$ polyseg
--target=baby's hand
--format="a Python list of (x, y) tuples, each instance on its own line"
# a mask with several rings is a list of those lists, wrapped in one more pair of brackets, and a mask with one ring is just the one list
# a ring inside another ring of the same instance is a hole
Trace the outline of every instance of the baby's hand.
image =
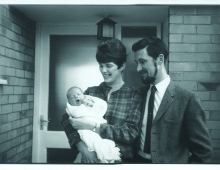
[(84, 105), (89, 107), (93, 107), (94, 103), (94, 102), (91, 97), (87, 96), (86, 95), (82, 101), (82, 105), (83, 103)]

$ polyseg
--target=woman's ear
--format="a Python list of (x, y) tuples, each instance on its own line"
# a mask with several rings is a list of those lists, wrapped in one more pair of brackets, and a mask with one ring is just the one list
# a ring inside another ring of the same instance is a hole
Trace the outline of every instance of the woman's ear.
[(124, 64), (119, 68), (119, 71), (123, 71), (125, 69), (126, 63), (122, 63)]

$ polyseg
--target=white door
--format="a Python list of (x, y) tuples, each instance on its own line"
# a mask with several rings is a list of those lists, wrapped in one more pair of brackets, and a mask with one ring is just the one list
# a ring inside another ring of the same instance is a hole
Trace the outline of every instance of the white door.
[[(54, 118), (53, 114), (60, 114), (58, 117), (65, 113), (66, 92), (69, 87), (75, 85), (81, 87), (84, 91), (89, 86), (99, 85), (103, 80), (99, 71), (98, 65), (95, 60), (96, 44), (91, 48), (86, 48), (83, 43), (77, 40), (77, 44), (81, 46), (78, 51), (73, 45), (74, 51), (69, 54), (62, 55), (58, 54), (58, 58), (54, 63), (53, 55), (50, 51), (50, 40), (53, 35), (66, 36), (64, 35), (75, 36), (73, 35), (86, 37), (87, 36), (96, 35), (96, 26), (63, 26), (37, 25), (36, 42), (36, 48), (35, 71), (35, 90), (34, 92), (35, 96), (34, 100), (33, 145), (33, 154), (32, 159), (33, 163), (47, 163), (47, 156), (48, 149), (55, 148), (70, 148), (66, 135), (62, 129), (56, 128), (61, 126), (59, 118)], [(57, 107), (50, 103), (57, 102), (58, 108), (64, 109), (56, 112), (52, 109), (52, 114), (50, 108)], [(70, 55), (69, 60), (71, 62), (60, 62), (60, 61), (68, 59), (67, 55)], [(56, 80), (49, 80), (52, 73)], [(57, 65), (55, 69), (50, 70), (50, 68), (55, 65)], [(51, 96), (51, 92), (55, 91), (56, 95)], [(91, 66), (90, 62), (96, 63)], [(85, 54), (91, 53), (90, 56)], [(56, 101), (51, 99), (56, 98)], [(66, 45), (65, 48), (69, 48)], [(54, 65), (50, 65), (51, 62)]]

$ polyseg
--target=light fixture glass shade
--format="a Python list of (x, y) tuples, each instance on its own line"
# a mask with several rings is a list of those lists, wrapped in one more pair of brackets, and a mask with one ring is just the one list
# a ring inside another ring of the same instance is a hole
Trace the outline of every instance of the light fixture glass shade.
[(116, 22), (108, 18), (105, 18), (96, 24), (97, 26), (97, 39), (102, 40), (113, 38), (114, 38), (115, 32), (115, 26)]

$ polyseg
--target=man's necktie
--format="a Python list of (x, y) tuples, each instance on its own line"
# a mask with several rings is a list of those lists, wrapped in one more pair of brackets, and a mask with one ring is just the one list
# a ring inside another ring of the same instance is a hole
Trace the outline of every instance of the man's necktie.
[(154, 86), (151, 87), (151, 92), (148, 105), (148, 117), (147, 122), (146, 135), (144, 148), (144, 152), (146, 153), (150, 153), (150, 143), (151, 129), (153, 117), (154, 102), (155, 96), (156, 87)]

